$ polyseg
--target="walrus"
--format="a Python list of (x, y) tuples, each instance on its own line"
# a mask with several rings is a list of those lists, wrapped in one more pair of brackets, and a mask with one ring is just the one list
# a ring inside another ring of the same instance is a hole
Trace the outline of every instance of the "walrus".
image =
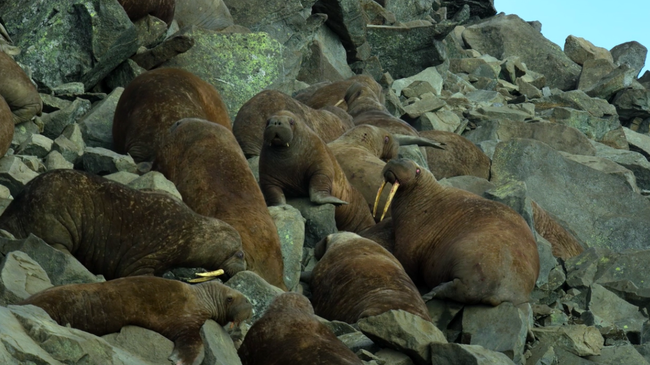
[(315, 109), (319, 109), (328, 106), (336, 106), (346, 111), (348, 110), (348, 105), (344, 98), (349, 87), (356, 82), (369, 88), (374, 94), (379, 103), (384, 104), (385, 100), (381, 85), (374, 80), (370, 75), (356, 75), (344, 80), (327, 83), (318, 84), (304, 90), (297, 92), (294, 98), (299, 101)]
[(4, 156), (9, 149), (10, 148), (14, 133), (14, 129), (13, 115), (9, 106), (6, 102), (2, 96), (0, 96), (0, 158)]
[(203, 344), (199, 332), (206, 320), (212, 319), (223, 326), (230, 322), (239, 323), (251, 317), (253, 307), (243, 294), (216, 281), (192, 285), (178, 281), (163, 278), (138, 276), (118, 279), (99, 283), (63, 285), (49, 288), (24, 300), (20, 305), (33, 305), (43, 308), (55, 322), (63, 326), (67, 325), (100, 336), (118, 331), (123, 327), (129, 325), (139, 326), (157, 332), (175, 343), (170, 359), (176, 364), (198, 364), (201, 358)]
[(205, 29), (218, 31), (234, 25), (234, 20), (223, 0), (176, 0), (174, 18), (177, 22), (180, 29), (192, 26), (196, 26), (202, 29)]
[(93, 273), (103, 275), (108, 280), (120, 277), (140, 275), (160, 275), (173, 267), (200, 267), (210, 270), (223, 269), (229, 277), (246, 268), (240, 235), (232, 226), (218, 219), (197, 214), (180, 201), (164, 193), (139, 191), (98, 176), (75, 170), (61, 170), (46, 172), (31, 180), (11, 203), (0, 217), (0, 227), (18, 238), (25, 238), (30, 234), (36, 235), (55, 248), (71, 254)]
[(429, 169), (438, 180), (449, 177), (465, 175), (472, 175), (486, 179), (489, 179), (491, 161), (489, 157), (478, 148), (473, 142), (462, 136), (452, 132), (436, 130), (430, 130), (426, 131), (420, 131), (419, 136), (444, 143), (445, 149), (426, 148), (427, 152), (426, 156)]
[[(444, 148), (437, 141), (415, 136), (401, 135), (395, 135), (381, 128), (366, 124), (362, 124), (353, 128), (337, 139), (327, 144), (345, 173), (348, 181), (364, 196), (370, 211), (374, 203), (377, 190), (384, 183), (381, 173), (386, 161), (398, 157), (398, 149), (400, 145), (416, 144), (422, 146), (429, 146), (433, 148)], [(385, 191), (380, 200), (384, 206), (388, 196), (388, 191)]]
[(41, 115), (43, 106), (41, 98), (36, 88), (24, 71), (13, 59), (13, 58), (4, 52), (0, 52), (0, 75), (2, 75), (2, 79), (0, 83), (0, 94), (11, 109), (13, 124), (17, 124), (31, 120), (35, 115)]
[(547, 240), (552, 245), (552, 253), (554, 257), (558, 257), (566, 260), (572, 257), (577, 256), (584, 251), (583, 247), (574, 236), (561, 225), (546, 211), (534, 201), (531, 201), (532, 205), (534, 225), (536, 232)]
[(136, 162), (151, 162), (173, 123), (181, 119), (194, 117), (203, 119), (222, 125), (231, 131), (231, 123), (226, 106), (222, 100), (218, 91), (211, 85), (188, 71), (175, 68), (160, 68), (143, 73), (130, 82), (124, 90), (117, 104), (114, 116), (112, 129), (114, 150), (119, 153), (131, 155)]
[(382, 173), (385, 181), (393, 184), (387, 208), (392, 203), (391, 209), (395, 239), (394, 254), (416, 285), (422, 285), (432, 290), (429, 296), (470, 304), (487, 304), (495, 306), (505, 301), (520, 304), (528, 301), (538, 276), (540, 265), (536, 243), (531, 230), (521, 215), (506, 205), (486, 199), (460, 189), (440, 185), (429, 171), (420, 167), (413, 160), (397, 159), (388, 162)]
[(266, 205), (261, 191), (237, 142), (231, 132), (224, 127), (204, 120), (193, 118), (185, 118), (175, 123), (157, 154), (153, 164), (153, 169), (159, 171), (175, 184), (185, 203), (198, 214), (217, 218), (229, 224), (237, 230), (241, 236), (248, 269), (257, 273), (269, 283), (287, 291), (283, 278), (283, 261), (277, 229)]
[(317, 318), (308, 299), (299, 293), (283, 293), (275, 298), (262, 317), (251, 326), (244, 339), (238, 353), (243, 365), (278, 365), (282, 364), (303, 365), (362, 365), (361, 360), (322, 323)]
[(392, 254), (375, 242), (350, 232), (342, 232), (328, 235), (315, 246), (315, 257), (320, 260), (313, 269), (310, 282), (311, 302), (317, 315), (330, 320), (337, 320), (353, 324), (362, 318), (378, 315), (387, 311), (401, 309), (431, 321), (426, 305), (416, 287), (399, 262)]
[(280, 91), (272, 90), (263, 90), (245, 103), (238, 112), (233, 123), (233, 132), (247, 159), (259, 155), (262, 148), (264, 130), (267, 120), (275, 113), (284, 110), (288, 110), (297, 116), (327, 143), (335, 139), (354, 126), (350, 119), (343, 120), (330, 111), (313, 109), (301, 103)]
[(335, 215), (336, 225), (339, 230), (356, 232), (372, 226), (374, 222), (363, 195), (350, 184), (335, 157), (323, 140), (300, 119), (290, 111), (280, 111), (269, 118), (264, 134), (264, 145), (261, 151), (259, 163), (259, 183), (266, 202), (269, 206), (286, 204), (286, 198), (301, 197), (309, 197), (311, 202), (318, 204), (336, 204)]
[(148, 15), (151, 15), (163, 21), (168, 25), (171, 23), (174, 18), (176, 0), (118, 0), (118, 2), (124, 9), (130, 20), (134, 22)]

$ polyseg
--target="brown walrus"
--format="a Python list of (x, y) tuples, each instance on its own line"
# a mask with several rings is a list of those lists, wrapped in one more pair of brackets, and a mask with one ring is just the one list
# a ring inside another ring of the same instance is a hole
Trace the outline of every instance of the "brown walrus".
[(10, 148), (14, 133), (14, 128), (13, 115), (8, 104), (7, 104), (2, 96), (0, 96), (0, 158), (4, 156), (9, 149)]
[(175, 184), (185, 203), (197, 213), (219, 219), (233, 226), (241, 236), (243, 248), (246, 255), (247, 269), (256, 272), (269, 283), (287, 291), (283, 278), (283, 261), (277, 229), (266, 205), (261, 191), (234, 136), (224, 127), (207, 121), (193, 118), (187, 118), (176, 122), (155, 159), (153, 168), (161, 172)]
[(385, 101), (381, 85), (374, 80), (370, 75), (356, 75), (344, 80), (329, 83), (325, 83), (318, 85), (300, 91), (295, 95), (295, 99), (313, 108), (318, 109), (328, 106), (336, 106), (347, 111), (348, 105), (344, 98), (349, 87), (356, 82), (366, 86), (373, 92), (378, 102), (383, 105)]
[(262, 317), (254, 323), (246, 335), (238, 353), (243, 365), (278, 365), (282, 364), (303, 365), (362, 365), (361, 360), (322, 323), (317, 318), (308, 299), (299, 293), (283, 293), (275, 298)]
[(527, 302), (536, 282), (540, 267), (537, 247), (532, 232), (523, 218), (506, 205), (486, 199), (460, 189), (440, 185), (429, 171), (418, 166), (411, 159), (397, 159), (388, 162), (383, 171), (384, 180), (393, 184), (391, 193), (394, 197), (391, 208), (395, 241), (394, 254), (414, 282), (433, 289), (430, 294), (437, 298), (449, 299), (468, 304), (482, 303), (495, 306), (505, 301), (517, 304)]
[(154, 277), (140, 277), (122, 278), (100, 283), (62, 285), (49, 288), (24, 300), (21, 305), (34, 305), (42, 308), (59, 324), (63, 326), (67, 325), (100, 336), (118, 331), (123, 327), (129, 325), (139, 326), (157, 332), (174, 342), (174, 349), (169, 359), (176, 364), (197, 364), (201, 356), (203, 345), (200, 335), (200, 329), (207, 319), (213, 319), (222, 326), (230, 322), (238, 323), (252, 317), (252, 306), (243, 294), (220, 283), (215, 281), (192, 285), (178, 281)]
[(175, 267), (200, 267), (210, 270), (222, 269), (230, 276), (246, 268), (240, 235), (232, 226), (220, 220), (195, 213), (183, 203), (163, 193), (139, 191), (101, 177), (74, 170), (54, 170), (42, 174), (30, 181), (0, 217), (0, 228), (8, 231), (18, 238), (25, 238), (31, 233), (58, 249), (69, 252), (93, 273), (103, 275), (108, 280), (119, 277), (141, 275), (162, 275), (165, 271)]
[(343, 120), (327, 110), (321, 110), (313, 109), (297, 101), (284, 93), (274, 90), (264, 90), (253, 97), (240, 108), (233, 123), (233, 132), (247, 159), (259, 155), (262, 148), (264, 129), (268, 119), (277, 112), (284, 110), (288, 110), (297, 116), (327, 143), (337, 138), (355, 125), (350, 121)]
[(286, 198), (309, 196), (312, 203), (321, 204), (331, 203), (336, 205), (335, 214), (336, 225), (339, 230), (356, 232), (372, 226), (374, 222), (365, 200), (359, 191), (350, 184), (336, 159), (323, 140), (294, 114), (288, 111), (281, 111), (270, 117), (264, 132), (264, 142), (259, 161), (259, 179), (262, 192), (266, 201), (269, 206), (286, 204)]
[(578, 255), (584, 251), (583, 247), (574, 236), (570, 233), (534, 201), (531, 201), (532, 205), (534, 225), (536, 232), (546, 239), (552, 245), (552, 252), (553, 256), (561, 258), (565, 260)]
[(445, 144), (445, 149), (426, 148), (427, 152), (426, 158), (429, 169), (437, 180), (449, 177), (465, 175), (471, 175), (487, 179), (489, 179), (491, 161), (489, 157), (484, 153), (472, 142), (466, 138), (455, 133), (451, 132), (435, 130), (429, 130), (427, 131), (420, 131), (419, 135), (426, 138), (438, 141)]
[[(398, 149), (401, 145), (416, 144), (422, 146), (428, 146), (436, 148), (443, 148), (438, 142), (421, 137), (402, 135), (395, 135), (381, 128), (372, 125), (364, 124), (356, 126), (334, 141), (327, 144), (345, 173), (348, 180), (364, 197), (371, 211), (375, 199), (377, 190), (382, 185), (383, 181), (381, 173), (386, 161), (398, 157)], [(383, 207), (388, 199), (388, 190), (380, 198)]]
[(131, 21), (134, 22), (148, 15), (154, 16), (162, 20), (168, 25), (172, 22), (174, 16), (176, 0), (118, 0), (118, 2), (124, 9)]
[(310, 284), (312, 305), (316, 314), (329, 320), (337, 320), (355, 324), (361, 318), (378, 315), (387, 311), (401, 309), (431, 321), (427, 307), (419, 292), (399, 262), (392, 254), (375, 242), (350, 232), (342, 232), (328, 235), (315, 246), (315, 257), (320, 260), (313, 269)]
[(0, 84), (0, 94), (9, 106), (13, 115), (13, 124), (18, 124), (30, 120), (37, 115), (41, 115), (43, 103), (40, 96), (36, 88), (24, 71), (10, 56), (3, 52), (0, 52), (0, 73), (1, 77)]
[(172, 124), (183, 118), (201, 118), (222, 125), (231, 131), (231, 123), (226, 106), (217, 90), (211, 85), (188, 71), (174, 68), (160, 68), (143, 73), (130, 82), (124, 90), (117, 104), (113, 121), (113, 142), (115, 151), (122, 154), (130, 154), (136, 162), (151, 161), (160, 147)]

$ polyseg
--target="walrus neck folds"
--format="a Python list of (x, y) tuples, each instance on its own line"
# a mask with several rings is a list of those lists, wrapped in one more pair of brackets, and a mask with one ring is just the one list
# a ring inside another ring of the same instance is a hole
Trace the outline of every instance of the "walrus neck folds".
[(201, 298), (200, 302), (211, 318), (222, 326), (228, 323), (228, 312), (225, 306), (225, 301), (222, 297), (223, 293), (219, 291), (217, 286), (209, 282), (192, 286), (193, 290), (195, 290), (197, 297)]

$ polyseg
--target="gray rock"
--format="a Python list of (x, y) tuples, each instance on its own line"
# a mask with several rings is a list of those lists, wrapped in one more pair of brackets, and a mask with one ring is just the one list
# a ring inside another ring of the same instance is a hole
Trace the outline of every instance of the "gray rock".
[(174, 20), (178, 22), (178, 27), (183, 28), (194, 25), (202, 28), (214, 30), (221, 30), (230, 26), (234, 25), (233, 18), (223, 0), (205, 0), (201, 1), (193, 0), (177, 0), (175, 6)]
[(613, 62), (605, 59), (594, 59), (585, 61), (580, 74), (577, 89), (585, 91), (593, 89), (602, 79), (616, 69), (616, 67)]
[(75, 123), (70, 125), (66, 126), (61, 135), (67, 138), (77, 146), (78, 150), (80, 150), (82, 156), (84, 150), (86, 146), (79, 124)]
[(416, 101), (413, 103), (404, 107), (404, 109), (410, 118), (417, 118), (426, 113), (436, 111), (440, 109), (446, 105), (445, 101), (437, 97), (432, 93), (429, 93), (422, 95), (421, 99)]
[(145, 174), (127, 183), (129, 187), (139, 190), (148, 190), (164, 192), (182, 201), (182, 197), (180, 193), (176, 188), (176, 186), (161, 173), (157, 171), (150, 171)]
[(338, 232), (335, 220), (335, 206), (331, 204), (316, 205), (310, 202), (309, 198), (296, 198), (294, 199), (289, 199), (287, 203), (300, 211), (305, 220), (305, 234), (304, 247), (313, 248), (318, 242), (329, 234)]
[(534, 139), (545, 143), (557, 150), (580, 155), (595, 155), (595, 149), (585, 135), (577, 129), (573, 127), (556, 123), (542, 122), (520, 122), (505, 119), (501, 120), (488, 120), (483, 122), (475, 129), (462, 135), (476, 144), (489, 140), (502, 141), (506, 141), (518, 138), (523, 138)]
[(439, 3), (441, 7), (446, 7), (448, 12), (451, 14), (454, 14), (462, 9), (465, 5), (469, 5), (469, 9), (472, 16), (477, 16), (481, 18), (485, 18), (490, 17), (498, 13), (494, 5), (494, 0), (443, 0)]
[(283, 205), (269, 207), (269, 211), (277, 229), (281, 244), (282, 254), (284, 265), (284, 272), (283, 279), (287, 287), (290, 291), (299, 285), (301, 267), (301, 261), (303, 253), (303, 246), (305, 239), (305, 220), (301, 215), (300, 211), (290, 205)]
[(324, 81), (337, 81), (349, 78), (355, 75), (346, 61), (346, 51), (335, 33), (326, 26), (321, 26), (318, 30), (312, 42), (306, 48), (307, 55), (303, 58), (301, 68), (296, 79), (307, 83), (312, 84)]
[(581, 68), (564, 54), (559, 47), (547, 39), (536, 30), (516, 15), (509, 15), (499, 14), (481, 23), (467, 27), (462, 35), (467, 45), (483, 54), (488, 54), (499, 59), (504, 59), (511, 56), (518, 56), (529, 68), (546, 76), (546, 82), (549, 87), (567, 90), (575, 88)]
[(509, 181), (504, 184), (486, 191), (482, 194), (485, 198), (505, 204), (521, 215), (528, 224), (531, 230), (534, 231), (534, 226), (533, 211), (531, 199), (527, 195), (527, 188), (525, 183), (521, 181)]
[(618, 65), (626, 64), (635, 71), (634, 76), (635, 78), (637, 76), (645, 64), (647, 52), (647, 48), (636, 41), (632, 41), (617, 45), (610, 50), (613, 57), (614, 62)]
[(202, 365), (240, 365), (241, 361), (237, 354), (233, 341), (226, 331), (217, 323), (212, 320), (207, 320), (201, 329), (201, 336), (204, 345), (205, 355)]
[(269, 284), (257, 274), (251, 271), (241, 271), (228, 280), (225, 284), (229, 287), (238, 290), (248, 298), (253, 307), (253, 315), (249, 322), (251, 325), (262, 316), (275, 297), (284, 292), (280, 289)]
[(23, 190), (24, 186), (35, 177), (39, 175), (21, 161), (21, 159), (15, 156), (10, 156), (8, 155), (0, 158), (0, 183), (9, 189), (12, 195), (16, 196), (19, 192)]
[(96, 276), (91, 273), (71, 255), (55, 249), (39, 238), (33, 235), (29, 235), (26, 239), (13, 240), (0, 237), (0, 253), (5, 254), (14, 251), (20, 251), (25, 253), (41, 267), (47, 274), (53, 285), (59, 285), (83, 283), (92, 283), (105, 281), (101, 276)]
[(495, 91), (483, 90), (477, 90), (470, 92), (465, 95), (468, 100), (474, 103), (497, 104), (504, 104), (505, 100), (504, 96), (499, 93)]
[[(20, 0), (1, 3), (0, 9), (7, 28), (16, 45), (24, 51), (15, 58), (18, 62), (29, 66), (33, 72), (33, 78), (40, 85), (46, 88), (52, 88), (61, 84), (75, 81), (83, 83), (86, 90), (94, 86), (114, 68), (133, 54), (138, 48), (136, 29), (118, 2), (105, 0), (87, 0), (82, 3), (73, 0), (51, 1)], [(25, 17), (27, 11), (29, 16)]]
[(419, 81), (428, 83), (432, 87), (434, 91), (434, 95), (440, 95), (443, 87), (444, 82), (442, 77), (438, 71), (435, 67), (429, 67), (413, 75), (405, 78), (395, 80), (390, 86), (394, 93), (399, 96), (405, 88), (409, 87), (415, 82)]
[(56, 151), (51, 151), (45, 158), (45, 166), (47, 171), (58, 169), (74, 169), (74, 164), (66, 160), (64, 156), (60, 153)]
[(635, 149), (636, 151), (640, 152), (646, 156), (650, 155), (650, 136), (632, 131), (631, 129), (623, 127), (623, 129), (626, 138), (629, 144), (631, 149)]
[(379, 358), (384, 361), (385, 361), (385, 365), (414, 365), (413, 361), (406, 355), (400, 352), (390, 349), (382, 349), (374, 354)]
[(141, 327), (129, 325), (121, 328), (119, 332), (105, 335), (100, 337), (112, 346), (137, 356), (139, 363), (147, 364), (166, 365), (170, 362), (168, 359), (172, 352), (175, 344), (170, 340), (158, 333)]
[(638, 152), (616, 149), (600, 143), (594, 142), (594, 146), (596, 149), (596, 156), (606, 158), (620, 165), (633, 172), (634, 174), (637, 186), (641, 189), (650, 190), (650, 163), (643, 154)]
[(100, 147), (112, 149), (113, 143), (112, 128), (115, 109), (122, 93), (124, 89), (120, 87), (112, 91), (107, 98), (95, 105), (78, 123), (86, 145), (90, 147)]
[(534, 108), (533, 104), (525, 104), (511, 105), (497, 105), (491, 106), (485, 105), (481, 105), (471, 112), (469, 117), (470, 119), (483, 121), (496, 119), (501, 120), (505, 119), (509, 120), (522, 122), (531, 119), (535, 116)]
[(443, 333), (430, 322), (412, 314), (402, 310), (392, 310), (379, 315), (363, 318), (358, 321), (358, 325), (361, 331), (373, 341), (383, 347), (391, 348), (409, 355), (417, 364), (428, 364), (431, 357), (430, 344), (435, 343), (448, 343)]
[(601, 47), (597, 47), (587, 40), (583, 38), (570, 35), (565, 40), (564, 51), (567, 55), (570, 58), (579, 65), (583, 65), (587, 60), (604, 59), (613, 62), (612, 56), (608, 50)]
[[(250, 33), (246, 34), (238, 33), (222, 34), (212, 31), (191, 28), (184, 34), (195, 40), (195, 45), (188, 51), (164, 63), (163, 67), (178, 67), (191, 72), (214, 86), (220, 93), (228, 109), (230, 116), (233, 120), (241, 106), (260, 91), (281, 77), (283, 65), (282, 61), (283, 49), (282, 45), (265, 33)], [(247, 4), (247, 8), (263, 8), (260, 6), (251, 6)], [(230, 11), (236, 19), (235, 14), (229, 4)]]
[(119, 87), (125, 88), (129, 83), (139, 75), (145, 72), (146, 70), (140, 66), (134, 61), (130, 59), (128, 59), (116, 67), (111, 73), (107, 75), (104, 81), (108, 89), (115, 89)]
[(412, 97), (422, 98), (424, 95), (429, 93), (433, 95), (440, 94), (440, 90), (436, 91), (430, 83), (426, 81), (418, 81), (413, 82), (405, 88), (401, 90), (403, 95), (408, 98), (414, 98)]
[(80, 161), (84, 151), (84, 147), (81, 147), (73, 142), (63, 135), (61, 135), (53, 141), (52, 150), (61, 154), (66, 160), (74, 165), (75, 164)]
[(107, 174), (119, 171), (126, 171), (135, 173), (137, 171), (137, 167), (133, 159), (130, 155), (121, 155), (102, 147), (86, 147), (82, 159), (84, 170), (93, 174)]
[(460, 73), (464, 73), (480, 77), (484, 77), (496, 79), (500, 70), (500, 66), (492, 67), (486, 60), (479, 58), (452, 58), (450, 60), (449, 71), (457, 74)]
[(39, 134), (32, 134), (21, 144), (16, 152), (18, 154), (30, 155), (42, 158), (46, 156), (50, 152), (52, 148), (53, 141), (49, 138)]
[[(491, 169), (491, 179), (497, 185), (513, 179), (523, 181), (527, 184), (529, 196), (545, 210), (557, 218), (576, 234), (577, 239), (590, 247), (607, 247), (618, 251), (630, 248), (642, 248), (647, 246), (647, 239), (650, 229), (646, 223), (650, 216), (650, 202), (639, 199), (639, 195), (633, 192), (627, 183), (611, 175), (602, 173), (566, 158), (545, 144), (529, 139), (522, 139), (499, 143), (493, 157)], [(589, 184), (567, 184), (566, 181), (589, 181)]]
[(591, 97), (581, 90), (574, 90), (552, 94), (541, 99), (531, 100), (531, 102), (535, 104), (535, 108), (538, 113), (560, 107), (586, 111), (590, 113), (593, 117), (599, 118), (613, 116), (617, 116), (617, 114), (615, 106), (602, 99)]
[(142, 48), (137, 53), (130, 58), (140, 67), (146, 70), (150, 70), (175, 57), (178, 55), (186, 52), (193, 47), (195, 43), (193, 38), (183, 34), (176, 34), (169, 38), (165, 39), (162, 43), (151, 49)]
[[(37, 125), (36, 125), (34, 121), (28, 121), (15, 125), (13, 139), (12, 137), (11, 147), (15, 149), (30, 136), (33, 134), (37, 134), (41, 132), (41, 128)], [(36, 120), (41, 117), (36, 116)]]
[(364, 350), (372, 352), (378, 351), (381, 348), (371, 340), (371, 339), (361, 332), (356, 331), (354, 332), (345, 334), (337, 337), (340, 341), (344, 343), (350, 350), (356, 353), (357, 351)]
[(383, 0), (383, 6), (386, 10), (394, 15), (397, 21), (404, 22), (408, 22), (414, 20), (425, 20), (433, 13), (432, 5), (434, 1), (432, 0), (409, 0), (405, 1), (401, 0)]
[(18, 303), (34, 294), (53, 286), (46, 272), (33, 260), (25, 253), (20, 251), (14, 251), (8, 253), (0, 265), (0, 305), (6, 305)]
[(400, 146), (398, 150), (398, 158), (405, 158), (410, 159), (416, 162), (420, 166), (428, 169), (428, 165), (426, 155), (426, 151), (424, 147), (419, 147), (416, 145), (407, 145), (405, 146)]
[(464, 307), (464, 305), (456, 302), (437, 299), (434, 298), (426, 301), (426, 305), (431, 318), (434, 325), (444, 333), (448, 341), (454, 341), (459, 337), (461, 332), (460, 328), (455, 328), (461, 326), (452, 326), (452, 323), (457, 322), (458, 324), (458, 315)]
[(585, 91), (589, 96), (601, 98), (605, 100), (609, 100), (613, 96), (619, 91), (631, 86), (638, 72), (639, 71), (635, 70), (624, 64), (615, 69), (601, 79), (593, 86)]
[(141, 47), (151, 48), (163, 41), (167, 31), (167, 24), (162, 20), (151, 15), (147, 15), (133, 22), (137, 33), (138, 45)]
[(514, 365), (515, 363), (504, 354), (486, 349), (482, 346), (451, 343), (433, 343), (430, 347), (432, 364), (449, 365)]
[(602, 349), (600, 356), (592, 356), (586, 357), (591, 361), (597, 364), (625, 364), (646, 365), (650, 364), (635, 348), (634, 346), (628, 344), (621, 346), (607, 346)]
[(529, 99), (540, 98), (543, 96), (541, 90), (536, 87), (531, 83), (526, 82), (522, 77), (516, 79), (516, 83), (518, 88), (518, 92), (523, 95), (524, 95)]
[(460, 117), (452, 111), (443, 109), (435, 112), (428, 112), (419, 117), (417, 121), (413, 124), (416, 129), (420, 131), (433, 130), (439, 130), (452, 132), (456, 132), (462, 124)]
[(13, 198), (8, 188), (3, 185), (0, 185), (0, 215), (3, 215), (2, 214), (7, 207), (13, 200)]
[(312, 8), (312, 12), (327, 14), (327, 26), (336, 33), (347, 51), (347, 59), (351, 61), (367, 59), (370, 55), (369, 45), (366, 42), (366, 17), (359, 1), (349, 0), (335, 0), (331, 1), (323, 0), (318, 0)]
[(44, 114), (41, 118), (44, 124), (43, 136), (44, 135), (52, 139), (56, 138), (62, 133), (66, 126), (75, 123), (78, 119), (89, 111), (91, 107), (91, 103), (87, 99), (75, 98), (75, 100), (65, 107), (52, 113), (46, 115)]
[(122, 184), (127, 185), (141, 176), (135, 173), (124, 171), (120, 171), (107, 175), (105, 175), (104, 178), (121, 183)]
[(562, 124), (573, 127), (579, 130), (589, 138), (616, 148), (627, 149), (628, 144), (619, 120), (616, 115), (596, 117), (591, 113), (587, 111), (583, 111), (569, 108), (557, 107), (553, 111), (549, 118), (551, 122)]
[(587, 308), (592, 315), (591, 320), (584, 323), (588, 325), (593, 325), (599, 328), (615, 326), (626, 333), (635, 333), (639, 335), (644, 322), (647, 320), (639, 311), (639, 307), (632, 305), (604, 287), (598, 284), (592, 284), (589, 291)]
[(643, 119), (650, 118), (650, 90), (627, 89), (618, 93), (612, 102), (614, 104), (619, 115), (622, 120), (630, 120), (638, 117)]
[(528, 304), (519, 308), (510, 303), (503, 303), (496, 307), (478, 306), (466, 306), (463, 311), (462, 328), (462, 343), (482, 346), (487, 349), (503, 353), (515, 363), (520, 364), (524, 363), (524, 348), (527, 334), (532, 325), (532, 310)]
[(255, 156), (248, 159), (247, 160), (249, 167), (253, 173), (254, 177), (259, 184), (259, 156)]
[(565, 350), (578, 356), (600, 355), (604, 343), (604, 339), (598, 330), (594, 327), (590, 327), (583, 325), (570, 325), (565, 326), (538, 328), (532, 328), (534, 334), (540, 341), (549, 343), (556, 348), (560, 348)]

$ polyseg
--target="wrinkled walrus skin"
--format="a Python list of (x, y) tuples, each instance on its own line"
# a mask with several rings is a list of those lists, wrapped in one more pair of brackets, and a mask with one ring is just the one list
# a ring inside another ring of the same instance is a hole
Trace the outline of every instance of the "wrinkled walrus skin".
[(139, 276), (119, 279), (99, 283), (63, 285), (49, 288), (24, 300), (21, 305), (33, 305), (43, 308), (55, 322), (63, 326), (67, 325), (100, 336), (118, 331), (123, 327), (129, 325), (139, 326), (159, 333), (175, 343), (170, 359), (176, 364), (194, 364), (202, 352), (203, 345), (200, 335), (200, 329), (207, 319), (212, 319), (223, 326), (230, 322), (240, 322), (252, 316), (252, 306), (243, 294), (216, 281), (192, 285), (174, 280), (152, 277)]
[(431, 289), (435, 298), (456, 300), (461, 303), (497, 305), (505, 301), (520, 304), (528, 301), (538, 276), (540, 267), (537, 245), (531, 230), (524, 219), (516, 212), (506, 205), (486, 199), (460, 189), (440, 185), (429, 171), (420, 167), (411, 160), (397, 159), (388, 162), (383, 171), (384, 179), (395, 186), (399, 182), (391, 207), (395, 241), (394, 254), (416, 285), (423, 285)]
[(243, 365), (362, 365), (361, 360), (322, 323), (317, 318), (308, 299), (299, 293), (285, 293), (276, 297), (261, 318), (255, 322), (246, 335), (238, 353)]
[(200, 267), (210, 270), (223, 269), (230, 276), (246, 268), (240, 235), (233, 227), (218, 219), (202, 216), (194, 212), (183, 203), (163, 193), (143, 192), (95, 175), (73, 170), (54, 170), (42, 174), (28, 183), (23, 191), (12, 202), (0, 218), (0, 228), (8, 231), (18, 238), (25, 238), (31, 233), (58, 249), (69, 252), (94, 274), (101, 274), (108, 280), (119, 277), (139, 275), (162, 275), (165, 271), (175, 267)]
[(220, 219), (234, 227), (241, 235), (248, 270), (254, 271), (271, 284), (287, 291), (283, 278), (284, 267), (279, 236), (260, 189), (237, 142), (231, 132), (224, 127), (201, 119), (187, 118), (175, 123), (156, 158), (153, 167), (174, 183), (187, 205), (199, 214)]
[(404, 310), (431, 322), (427, 307), (420, 293), (399, 262), (392, 254), (375, 242), (350, 232), (341, 232), (329, 235), (315, 246), (315, 257), (320, 260), (313, 269), (310, 284), (312, 305), (316, 314), (329, 320), (337, 320), (353, 324), (362, 318), (378, 315), (391, 310)]
[(8, 104), (7, 104), (2, 96), (0, 96), (0, 158), (2, 158), (10, 148), (14, 133), (15, 129), (13, 119), (13, 115)]
[(36, 88), (24, 71), (10, 56), (3, 52), (0, 52), (0, 94), (9, 106), (13, 114), (13, 123), (17, 124), (31, 120), (35, 115), (41, 115), (43, 104), (40, 96)]
[(112, 135), (115, 152), (123, 154), (130, 154), (136, 162), (152, 161), (163, 140), (169, 132), (169, 128), (177, 121), (184, 118), (201, 118), (221, 125), (231, 130), (231, 123), (226, 106), (217, 90), (210, 84), (190, 72), (175, 68), (159, 68), (144, 73), (138, 76), (129, 83), (124, 90), (117, 104), (113, 121)]

